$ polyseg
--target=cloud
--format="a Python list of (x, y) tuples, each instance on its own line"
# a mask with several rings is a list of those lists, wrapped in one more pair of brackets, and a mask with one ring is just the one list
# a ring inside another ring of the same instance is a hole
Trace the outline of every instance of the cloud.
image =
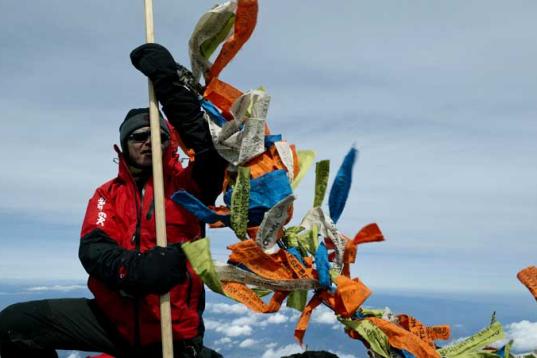
[(303, 350), (299, 345), (295, 344), (290, 344), (285, 346), (277, 348), (269, 348), (262, 356), (262, 358), (280, 358), (280, 357), (303, 352)]
[(532, 322), (525, 320), (513, 323), (512, 323), (505, 326), (506, 340), (513, 340), (513, 350), (519, 352), (527, 352), (537, 350), (537, 322)]
[(215, 330), (219, 328), (222, 324), (221, 322), (209, 319), (204, 319), (204, 324), (206, 329), (211, 330)]
[(219, 339), (218, 339), (215, 341), (214, 342), (215, 345), (219, 345), (232, 343), (234, 341), (231, 338), (227, 337), (223, 337)]
[(312, 319), (313, 321), (314, 322), (322, 324), (327, 324), (331, 325), (339, 323), (336, 316), (334, 312), (327, 310), (323, 309), (323, 310), (319, 309), (319, 311), (314, 311)]
[(357, 357), (351, 354), (344, 353), (337, 351), (336, 352), (332, 352), (337, 356), (339, 357), (337, 358), (355, 358)]
[(324, 307), (320, 307), (319, 309), (314, 311), (312, 315), (312, 321), (319, 324), (327, 325), (331, 325), (331, 329), (338, 330), (342, 328), (342, 326), (338, 320), (334, 312)]
[(278, 312), (278, 313), (275, 314), (271, 314), (266, 321), (266, 323), (271, 324), (280, 324), (288, 321), (289, 319), (288, 317)]
[(25, 289), (25, 291), (30, 292), (42, 292), (51, 291), (68, 292), (76, 290), (84, 289), (87, 287), (84, 285), (54, 285), (52, 286), (38, 286), (32, 287)]
[(291, 310), (283, 308), (280, 312), (268, 314), (263, 314), (250, 311), (244, 306), (240, 305), (233, 305), (219, 304), (218, 306), (208, 304), (212, 307), (208, 310), (212, 313), (223, 314), (235, 314), (240, 315), (240, 317), (233, 319), (229, 324), (237, 326), (244, 326), (244, 325), (264, 327), (270, 325), (281, 324), (289, 321), (291, 319), (285, 314), (287, 313), (296, 318), (290, 311)]
[(242, 314), (248, 312), (248, 308), (241, 304), (237, 304), (215, 303), (208, 303), (206, 307), (206, 312), (225, 314)]
[(231, 322), (231, 324), (236, 325), (252, 325), (258, 323), (260, 314), (258, 314), (251, 312), (247, 312), (249, 313), (245, 315), (235, 319)]
[(207, 319), (204, 320), (206, 330), (211, 330), (229, 337), (234, 337), (246, 335), (247, 336), (252, 334), (253, 330), (250, 325), (236, 324)]
[(222, 330), (218, 330), (218, 331), (223, 333), (228, 336), (233, 337), (244, 335), (251, 335), (253, 331), (253, 330), (250, 326), (246, 325), (236, 325), (238, 326), (223, 327)]
[(79, 352), (72, 352), (66, 357), (69, 358), (80, 358), (82, 357)]
[(249, 338), (248, 338), (244, 340), (239, 344), (239, 347), (244, 348), (250, 347), (258, 343), (257, 342), (257, 341), (253, 339)]

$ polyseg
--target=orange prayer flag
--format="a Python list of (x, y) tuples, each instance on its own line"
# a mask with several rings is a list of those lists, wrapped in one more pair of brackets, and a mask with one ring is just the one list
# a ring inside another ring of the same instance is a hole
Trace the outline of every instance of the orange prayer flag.
[(344, 253), (343, 258), (343, 267), (342, 272), (341, 274), (347, 277), (350, 277), (350, 264), (355, 262), (357, 251), (357, 246), (353, 241), (349, 240), (345, 245)]
[(399, 349), (403, 349), (411, 353), (417, 358), (440, 358), (439, 354), (434, 347), (432, 347), (426, 342), (422, 340), (415, 335), (401, 327), (389, 321), (374, 317), (367, 317), (367, 319), (385, 333), (388, 338), (389, 345)]
[(291, 270), (294, 274), (294, 278), (303, 279), (312, 279), (313, 277), (310, 270), (306, 268), (300, 263), (296, 257), (289, 253), (285, 250), (280, 250), (274, 255), (280, 255), (281, 259), (285, 266)]
[(421, 339), (426, 342), (433, 347), (435, 347), (434, 341), (439, 339), (444, 340), (449, 339), (450, 335), (450, 327), (447, 325), (439, 325), (427, 327), (419, 320), (409, 315), (402, 314), (397, 316), (399, 321), (399, 325), (417, 336)]
[(537, 267), (535, 266), (530, 266), (520, 271), (517, 275), (517, 277), (520, 281), (523, 284), (528, 288), (530, 292), (534, 297), (537, 301)]
[(211, 102), (222, 111), (222, 115), (228, 120), (232, 120), (234, 118), (230, 112), (231, 107), (235, 100), (242, 95), (242, 92), (229, 84), (218, 79), (219, 78), (215, 78), (210, 81), (206, 88), (204, 92), (203, 97)]
[(257, 233), (259, 229), (259, 226), (254, 226), (256, 227), (247, 227), (247, 234), (250, 239), (255, 240), (257, 236)]
[(335, 295), (331, 293), (327, 290), (322, 290), (317, 292), (317, 293), (322, 300), (325, 305), (326, 305), (331, 309), (335, 311), (336, 304), (336, 300)]
[(398, 315), (399, 325), (408, 331), (412, 333), (431, 346), (434, 347), (434, 342), (429, 336), (428, 332), (424, 324), (420, 321), (413, 317), (408, 315), (402, 314), (403, 315)]
[(429, 336), (433, 341), (436, 340), (447, 340), (449, 339), (451, 334), (449, 325), (434, 325), (436, 326), (432, 326), (426, 327)]
[(321, 299), (316, 293), (305, 307), (297, 323), (295, 330), (294, 337), (302, 347), (303, 345), (303, 339), (311, 318), (311, 315), (313, 311), (318, 305), (322, 303)]
[(263, 251), (252, 239), (249, 239), (227, 247), (232, 251), (228, 259), (233, 262), (242, 264), (255, 273), (264, 278), (278, 280), (293, 279), (293, 273), (280, 262)]
[(364, 342), (364, 340), (360, 334), (356, 331), (347, 327), (345, 327), (344, 330), (347, 335), (352, 338)]
[(335, 295), (335, 312), (343, 317), (351, 317), (372, 293), (370, 289), (361, 282), (358, 278), (352, 279), (342, 275), (340, 275), (335, 280), (337, 287)]
[(233, 34), (223, 45), (221, 50), (214, 62), (209, 71), (208, 78), (209, 81), (218, 77), (223, 68), (231, 61), (240, 49), (249, 38), (254, 30), (257, 22), (258, 5), (257, 0), (238, 0)]
[(285, 166), (279, 156), (276, 149), (273, 145), (271, 148), (247, 162), (245, 166), (250, 167), (250, 174), (253, 179), (257, 178), (270, 172), (281, 169), (287, 170)]
[(296, 147), (294, 144), (290, 144), (290, 148), (293, 156), (293, 161), (294, 165), (293, 170), (293, 178), (295, 178), (298, 176), (300, 169), (300, 164), (298, 156), (296, 151)]
[(373, 223), (368, 225), (367, 225), (360, 230), (356, 235), (352, 241), (356, 244), (360, 244), (374, 242), (384, 241), (384, 237), (377, 224)]
[[(325, 236), (324, 241), (325, 245), (328, 251), (329, 250), (333, 250), (335, 249), (335, 245), (332, 241), (332, 240), (326, 237)], [(334, 255), (331, 257), (329, 257), (329, 261), (330, 259), (332, 262), (335, 257), (335, 253), (331, 253)]]
[(287, 292), (276, 291), (267, 305), (264, 303), (255, 292), (242, 283), (222, 281), (222, 288), (225, 294), (237, 301), (242, 303), (255, 312), (264, 313), (270, 313), (277, 312), (280, 308), (282, 303), (289, 293)]

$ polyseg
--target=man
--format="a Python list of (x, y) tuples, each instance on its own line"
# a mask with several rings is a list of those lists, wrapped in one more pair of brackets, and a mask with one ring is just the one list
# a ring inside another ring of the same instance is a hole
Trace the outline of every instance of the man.
[[(90, 200), (82, 228), (79, 255), (82, 264), (89, 274), (88, 285), (96, 299), (64, 299), (36, 301), (12, 305), (0, 313), (0, 354), (2, 358), (17, 357), (57, 357), (55, 349), (66, 349), (105, 352), (117, 357), (161, 357), (159, 295), (170, 291), (175, 358), (199, 356), (202, 352), (204, 295), (203, 283), (189, 265), (180, 247), (180, 243), (202, 237), (203, 227), (195, 218), (170, 200), (171, 194), (180, 189), (188, 190), (206, 204), (212, 204), (220, 192), (226, 163), (215, 150), (196, 95), (182, 84), (177, 73), (177, 66), (170, 53), (159, 44), (147, 44), (139, 47), (130, 54), (133, 65), (152, 80), (158, 99), (173, 129), (160, 117), (168, 247), (156, 247), (151, 148), (148, 109), (144, 108), (130, 110), (120, 127), (120, 142), (122, 151), (115, 147), (119, 155), (119, 175), (98, 188)], [(195, 160), (184, 170), (178, 160), (174, 128), (186, 147), (195, 151)]]

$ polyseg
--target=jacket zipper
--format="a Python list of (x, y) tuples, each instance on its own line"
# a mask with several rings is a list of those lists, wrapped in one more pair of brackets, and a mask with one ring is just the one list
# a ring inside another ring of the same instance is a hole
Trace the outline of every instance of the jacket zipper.
[(186, 303), (188, 308), (191, 308), (191, 299), (192, 283), (192, 279), (187, 267), (186, 272), (186, 277), (188, 284), (187, 284)]
[[(137, 214), (137, 217), (135, 233), (132, 240), (134, 241), (136, 254), (140, 254), (141, 238), (140, 239), (143, 207), (143, 201), (145, 185), (141, 192), (139, 191), (135, 181), (121, 153), (116, 145), (115, 148), (119, 156), (119, 165), (124, 167), (130, 179), (130, 187), (134, 196)], [(137, 296), (134, 297), (133, 311), (134, 325), (134, 347), (141, 347), (141, 332), (139, 311), (140, 309), (140, 298)]]
[[(140, 237), (142, 214), (143, 198), (144, 194), (144, 190), (141, 191), (141, 195), (139, 196), (137, 188), (136, 187), (135, 193), (137, 213), (137, 219), (135, 233), (134, 237), (135, 249), (138, 255), (140, 252)], [(140, 299), (137, 295), (134, 300), (134, 341), (135, 347), (139, 347), (141, 344), (140, 319), (139, 315), (140, 305)]]

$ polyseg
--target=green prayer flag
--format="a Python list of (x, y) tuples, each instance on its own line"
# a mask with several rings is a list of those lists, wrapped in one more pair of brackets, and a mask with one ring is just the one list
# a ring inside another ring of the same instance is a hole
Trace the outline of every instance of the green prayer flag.
[[(500, 356), (492, 352), (482, 351), (473, 351), (471, 352), (466, 352), (460, 355), (455, 356), (458, 358), (499, 358)], [(450, 357), (452, 356), (448, 356), (446, 357)]]
[(307, 290), (296, 290), (291, 292), (287, 299), (287, 307), (293, 308), (297, 310), (302, 312), (304, 309), (306, 305), (307, 301)]
[(370, 349), (378, 355), (385, 358), (391, 358), (390, 350), (390, 346), (388, 342), (388, 338), (385, 333), (368, 320), (355, 320), (338, 318), (340, 322), (350, 329), (351, 329), (359, 333), (361, 337), (369, 343)]
[(191, 242), (183, 243), (182, 248), (190, 263), (195, 272), (200, 276), (205, 284), (213, 291), (224, 295), (223, 290), (210, 253), (210, 244), (208, 238), (204, 238)]
[(228, 16), (229, 16), (225, 25), (221, 30), (212, 37), (206, 40), (201, 44), (200, 49), (200, 53), (207, 61), (216, 49), (226, 38), (234, 25), (235, 21), (235, 14), (229, 12)]
[(373, 316), (374, 317), (381, 318), (383, 317), (386, 310), (382, 309), (373, 309), (363, 308), (359, 308), (359, 312), (364, 316), (369, 317)]
[(330, 160), (323, 160), (316, 163), (316, 168), (315, 191), (315, 195), (314, 200), (313, 207), (317, 207), (321, 206), (324, 199), (327, 187), (329, 175), (329, 168)]
[(290, 226), (292, 227), (284, 228), (284, 235), (283, 240), (287, 247), (297, 247), (299, 246), (298, 239), (298, 234), (304, 230), (304, 228), (299, 226)]
[(311, 229), (305, 235), (301, 236), (299, 236), (299, 240), (302, 246), (313, 256), (315, 255), (318, 245), (318, 227), (317, 225), (313, 225)]
[(297, 151), (297, 153), (299, 164), (299, 171), (297, 175), (294, 179), (291, 186), (295, 189), (303, 178), (310, 167), (315, 157), (315, 152), (310, 150), (303, 151)]
[(452, 358), (457, 358), (470, 357), (468, 354), (476, 352), (483, 347), (491, 343), (495, 342), (504, 338), (504, 332), (500, 323), (494, 320), (491, 325), (472, 336), (460, 342), (439, 349), (438, 351), (443, 357)]
[(268, 289), (256, 287), (252, 287), (251, 289), (255, 292), (257, 296), (261, 298), (268, 295), (272, 293), (273, 291)]
[(509, 358), (510, 356), (511, 349), (513, 344), (513, 340), (511, 340), (505, 345), (504, 350), (504, 356), (505, 358)]
[(245, 240), (247, 231), (249, 199), (250, 189), (250, 169), (246, 167), (239, 167), (236, 182), (233, 188), (231, 199), (231, 215), (230, 219), (232, 228), (236, 235), (241, 240)]

